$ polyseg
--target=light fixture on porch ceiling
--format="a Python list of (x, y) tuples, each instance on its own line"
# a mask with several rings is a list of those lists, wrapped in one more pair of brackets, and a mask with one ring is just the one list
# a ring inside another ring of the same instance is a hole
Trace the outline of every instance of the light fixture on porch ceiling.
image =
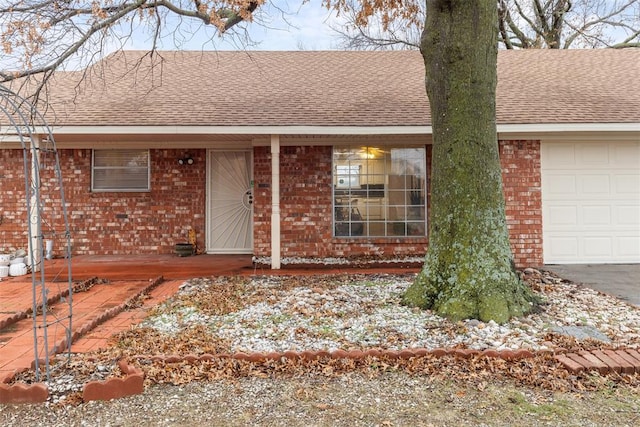
[(192, 165), (194, 162), (194, 160), (192, 156), (188, 154), (186, 154), (182, 157), (178, 159), (178, 164), (183, 165)]
[(365, 159), (374, 159), (382, 157), (384, 155), (385, 151), (379, 148), (366, 146), (368, 147), (363, 147), (359, 150), (359, 154), (360, 158)]

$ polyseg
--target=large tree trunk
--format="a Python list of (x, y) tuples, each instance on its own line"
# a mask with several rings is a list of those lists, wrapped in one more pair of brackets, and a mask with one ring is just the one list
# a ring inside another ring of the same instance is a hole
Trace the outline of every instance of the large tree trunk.
[(427, 0), (427, 17), (421, 46), (426, 68), (426, 86), (431, 108), (433, 132), (433, 147), (429, 246), (423, 269), (405, 295), (405, 303), (435, 310), (439, 314), (455, 320), (471, 318), (502, 323), (531, 309), (533, 298), (531, 291), (519, 278), (515, 270), (506, 223), (495, 118), (495, 95), (497, 79), (497, 5), (495, 0)]

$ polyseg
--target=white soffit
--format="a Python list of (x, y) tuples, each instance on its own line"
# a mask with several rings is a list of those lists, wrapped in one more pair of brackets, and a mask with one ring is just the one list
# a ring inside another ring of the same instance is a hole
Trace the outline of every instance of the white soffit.
[(168, 135), (172, 134), (181, 135), (199, 134), (220, 135), (271, 135), (275, 134), (282, 135), (380, 135), (403, 134), (432, 134), (431, 126), (387, 126), (383, 127), (321, 126), (147, 126), (100, 126), (96, 127), (74, 126), (53, 127), (53, 134), (159, 134)]

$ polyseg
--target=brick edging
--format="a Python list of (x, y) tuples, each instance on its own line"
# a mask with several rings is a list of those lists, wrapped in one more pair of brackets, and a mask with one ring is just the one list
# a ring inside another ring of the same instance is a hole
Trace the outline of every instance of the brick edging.
[(84, 385), (82, 394), (84, 402), (99, 400), (107, 400), (116, 399), (128, 396), (140, 394), (144, 391), (144, 372), (128, 363), (126, 359), (118, 360), (118, 365), (121, 371), (127, 375), (123, 378), (112, 378), (102, 381), (91, 381)]
[(505, 360), (515, 360), (534, 357), (536, 354), (553, 353), (549, 351), (533, 352), (525, 349), (515, 350), (500, 350), (488, 349), (484, 350), (464, 349), (454, 349), (438, 348), (430, 350), (425, 348), (417, 348), (419, 349), (389, 350), (372, 349), (366, 350), (352, 350), (348, 351), (339, 349), (332, 351), (321, 350), (313, 351), (295, 351), (273, 352), (266, 353), (260, 352), (244, 353), (246, 352), (212, 354), (208, 353), (199, 356), (193, 355), (180, 356), (176, 355), (161, 356), (163, 355), (151, 356), (139, 355), (132, 358), (139, 359), (145, 359), (153, 361), (161, 361), (165, 363), (180, 363), (184, 362), (191, 363), (210, 361), (217, 359), (234, 359), (258, 363), (270, 360), (297, 359), (311, 361), (323, 358), (360, 360), (369, 357), (393, 359), (409, 359), (415, 357), (424, 357), (430, 355), (438, 357), (449, 355), (467, 359), (477, 356), (482, 357), (501, 358)]
[(407, 359), (431, 355), (436, 357), (451, 356), (468, 359), (474, 357), (498, 358), (507, 361), (519, 360), (544, 355), (549, 355), (571, 372), (576, 373), (587, 370), (598, 370), (602, 375), (614, 372), (629, 374), (640, 373), (640, 349), (626, 348), (572, 352), (560, 347), (553, 350), (505, 350), (487, 349), (483, 350), (467, 349), (435, 348), (431, 350), (423, 348), (399, 350), (381, 350), (377, 349), (348, 351), (342, 350), (329, 351), (321, 350), (315, 351), (257, 352), (247, 353), (243, 352), (179, 356), (175, 355), (163, 356), (150, 356), (138, 355), (133, 358), (170, 363), (192, 363), (222, 359), (233, 359), (259, 363), (270, 360), (297, 359), (311, 361), (323, 358), (360, 360), (369, 357), (393, 359)]
[[(11, 385), (4, 383), (0, 383), (0, 404), (11, 404), (34, 403), (44, 403), (49, 397), (48, 388), (45, 383), (39, 382), (41, 383), (25, 384), (20, 383)], [(2, 381), (9, 382), (13, 380), (13, 376), (9, 375)]]
[[(95, 400), (110, 400), (137, 394), (141, 394), (144, 390), (144, 372), (132, 365), (130, 365), (126, 359), (122, 359), (118, 361), (119, 368), (126, 375), (122, 378), (111, 378), (101, 381), (91, 381), (84, 385), (82, 393), (82, 397), (84, 402)], [(8, 385), (7, 383), (13, 381), (17, 372), (4, 378), (3, 383), (0, 383), (0, 404), (45, 403), (49, 396), (49, 391), (46, 383), (42, 382), (30, 384), (25, 384), (19, 383)]]
[[(439, 348), (433, 349), (418, 348), (401, 350), (340, 350), (330, 351), (322, 350), (312, 351), (256, 352), (248, 353), (244, 352), (177, 356), (179, 355), (157, 356), (136, 355), (132, 359), (157, 361), (165, 363), (187, 363), (191, 364), (222, 359), (232, 359), (258, 363), (285, 359), (311, 361), (323, 358), (360, 360), (368, 357), (393, 359), (407, 359), (432, 355), (436, 357), (452, 356), (467, 359), (474, 357), (498, 358), (508, 361), (525, 359), (540, 355), (553, 355), (554, 359), (572, 373), (593, 370), (606, 374), (614, 372), (628, 374), (640, 373), (640, 350), (629, 348), (569, 352), (563, 348), (533, 351), (524, 349), (514, 350), (504, 350), (488, 349), (484, 350)], [(142, 393), (144, 389), (144, 372), (129, 363), (127, 359), (122, 359), (117, 363), (122, 372), (126, 374), (124, 378), (112, 378), (102, 381), (91, 381), (83, 386), (83, 401), (115, 399)], [(21, 384), (0, 384), (0, 403), (41, 403), (48, 399), (48, 390), (44, 382), (30, 385)], [(10, 376), (4, 379), (5, 383), (12, 381), (14, 377)]]

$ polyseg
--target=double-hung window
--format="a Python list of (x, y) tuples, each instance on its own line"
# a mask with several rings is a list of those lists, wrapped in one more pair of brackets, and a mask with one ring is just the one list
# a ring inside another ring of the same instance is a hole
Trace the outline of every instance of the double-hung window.
[(92, 166), (92, 191), (97, 192), (116, 191), (139, 192), (145, 192), (150, 190), (150, 160), (149, 150), (143, 149), (93, 149)]
[(333, 169), (334, 235), (349, 237), (385, 237), (426, 236), (426, 153), (424, 147), (406, 147), (385, 146), (381, 147), (333, 147)]

